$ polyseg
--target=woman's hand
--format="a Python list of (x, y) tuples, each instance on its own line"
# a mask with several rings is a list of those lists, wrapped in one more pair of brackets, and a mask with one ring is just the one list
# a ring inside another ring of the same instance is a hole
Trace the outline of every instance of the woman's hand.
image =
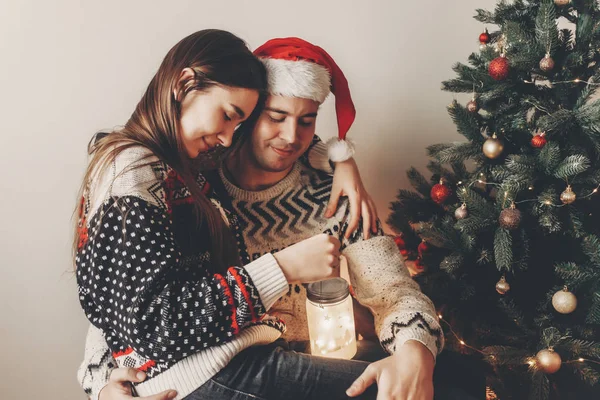
[(350, 210), (351, 216), (345, 236), (348, 239), (352, 233), (356, 231), (359, 225), (361, 216), (363, 220), (363, 235), (365, 240), (370, 237), (370, 232), (377, 233), (377, 211), (374, 203), (371, 197), (365, 189), (357, 166), (353, 158), (345, 161), (337, 163), (335, 169), (331, 194), (325, 217), (329, 218), (335, 214), (341, 196), (347, 196), (350, 204)]
[(109, 381), (105, 387), (99, 392), (99, 400), (133, 400), (136, 398), (140, 400), (172, 400), (177, 396), (177, 392), (174, 390), (168, 390), (152, 396), (140, 398), (138, 397), (133, 397), (131, 386), (131, 382), (143, 382), (146, 378), (146, 374), (143, 372), (133, 368), (117, 368), (112, 371)]
[(273, 255), (277, 261), (285, 276), (289, 283), (308, 283), (338, 277), (340, 273), (340, 249), (341, 245), (338, 239), (332, 236), (325, 234), (319, 234), (307, 239), (306, 239), (278, 252)]

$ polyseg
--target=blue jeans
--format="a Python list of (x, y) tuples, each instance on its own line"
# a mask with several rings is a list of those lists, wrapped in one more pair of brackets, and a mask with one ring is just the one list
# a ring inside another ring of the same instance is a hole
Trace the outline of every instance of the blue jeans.
[[(279, 340), (269, 345), (252, 347), (238, 354), (225, 368), (187, 397), (184, 400), (289, 400), (322, 399), (330, 400), (347, 399), (345, 391), (364, 370), (370, 362), (356, 360), (356, 358), (372, 361), (388, 356), (377, 345), (373, 346), (362, 342), (355, 360), (341, 360), (319, 357), (301, 353), (293, 350), (305, 351), (305, 347)], [(435, 400), (467, 400), (476, 399), (458, 389), (436, 387)], [(366, 392), (353, 399), (376, 399), (377, 393), (376, 385), (372, 385)]]

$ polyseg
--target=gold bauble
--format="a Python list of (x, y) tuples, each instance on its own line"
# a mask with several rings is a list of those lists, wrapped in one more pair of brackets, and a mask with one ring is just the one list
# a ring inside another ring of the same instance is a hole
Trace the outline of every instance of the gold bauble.
[(503, 228), (509, 230), (514, 230), (519, 228), (522, 219), (522, 215), (520, 211), (516, 207), (514, 201), (510, 207), (505, 209), (501, 211), (499, 218), (499, 225)]
[(498, 282), (496, 284), (496, 289), (498, 293), (503, 295), (507, 293), (510, 289), (510, 285), (506, 280), (504, 276), (502, 276)]
[(541, 70), (545, 72), (549, 72), (553, 70), (555, 65), (555, 61), (551, 58), (549, 54), (548, 54), (540, 61), (539, 65)]
[(485, 156), (491, 159), (496, 159), (502, 154), (504, 147), (502, 140), (498, 139), (495, 134), (490, 138), (489, 138), (484, 142), (483, 147), (483, 152)]
[(466, 107), (469, 112), (474, 113), (478, 112), (479, 110), (479, 106), (476, 100), (477, 99), (473, 99), (467, 103)]
[(562, 314), (569, 314), (576, 310), (577, 304), (577, 298), (572, 292), (568, 291), (566, 285), (563, 289), (555, 293), (552, 298), (552, 305), (556, 311)]
[(570, 0), (554, 0), (555, 5), (560, 6), (560, 7), (568, 5), (570, 2)]
[(552, 349), (546, 349), (539, 351), (536, 355), (536, 361), (538, 366), (540, 370), (547, 374), (552, 374), (556, 372), (561, 368), (562, 360), (559, 354)]
[(576, 195), (572, 190), (571, 186), (569, 185), (564, 192), (563, 191), (560, 197), (561, 201), (565, 204), (569, 204), (573, 203), (576, 199)]

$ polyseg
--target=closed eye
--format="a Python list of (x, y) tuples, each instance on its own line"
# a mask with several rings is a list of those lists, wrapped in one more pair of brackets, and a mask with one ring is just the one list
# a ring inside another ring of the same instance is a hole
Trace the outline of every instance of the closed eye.
[(314, 119), (309, 121), (301, 120), (299, 121), (299, 125), (303, 126), (304, 127), (308, 127), (313, 125), (314, 123)]
[(273, 122), (278, 123), (282, 123), (285, 119), (285, 117), (279, 119), (275, 118), (270, 115), (269, 114), (269, 119)]

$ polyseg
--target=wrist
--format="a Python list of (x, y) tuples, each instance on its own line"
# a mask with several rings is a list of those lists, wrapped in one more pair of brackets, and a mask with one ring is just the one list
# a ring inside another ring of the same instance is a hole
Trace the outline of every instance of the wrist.
[(273, 254), (273, 256), (278, 264), (285, 278), (289, 284), (295, 283), (294, 273), (288, 267), (288, 263), (285, 251), (280, 251)]
[(416, 361), (420, 360), (422, 365), (430, 367), (432, 373), (435, 363), (435, 359), (428, 347), (419, 341), (410, 339), (405, 342), (405, 343), (400, 346), (394, 354), (398, 356), (398, 358), (403, 359), (405, 363), (408, 355), (412, 360)]

